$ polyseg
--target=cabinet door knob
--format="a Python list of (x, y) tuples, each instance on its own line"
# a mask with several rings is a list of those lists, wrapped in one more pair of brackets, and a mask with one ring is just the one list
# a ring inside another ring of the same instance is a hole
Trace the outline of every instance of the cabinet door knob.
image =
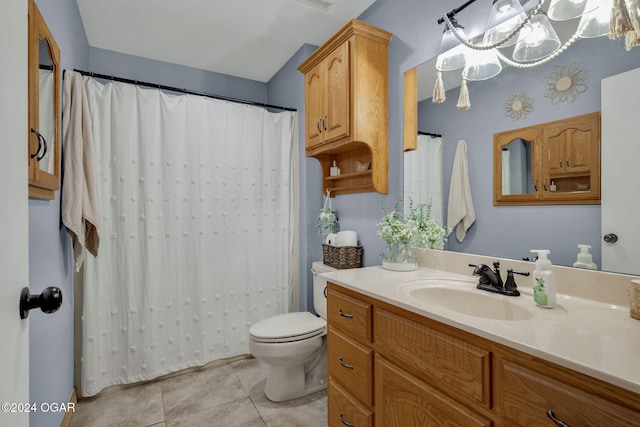
[(569, 425), (556, 418), (552, 411), (550, 409), (546, 411), (547, 416), (558, 426), (561, 427), (570, 427)]
[(344, 313), (340, 308), (339, 311), (340, 316), (348, 318), (353, 318), (353, 315), (352, 314)]
[(340, 365), (348, 369), (354, 369), (354, 366), (348, 364), (343, 361), (342, 357), (340, 357), (339, 360)]
[(348, 422), (344, 419), (343, 414), (344, 413), (340, 413), (340, 420), (342, 423), (344, 425), (348, 427), (354, 427), (354, 424)]

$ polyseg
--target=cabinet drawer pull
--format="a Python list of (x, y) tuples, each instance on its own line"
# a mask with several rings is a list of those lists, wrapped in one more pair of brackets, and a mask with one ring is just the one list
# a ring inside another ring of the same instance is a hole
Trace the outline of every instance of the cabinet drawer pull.
[(561, 427), (570, 427), (569, 425), (563, 422), (556, 418), (552, 411), (550, 409), (546, 411), (547, 416), (558, 426)]
[(323, 124), (324, 131), (328, 130), (327, 129), (326, 120), (327, 120), (327, 116), (325, 115), (322, 120)]
[(320, 126), (320, 121), (321, 123), (322, 118), (319, 118), (317, 122), (317, 128), (319, 133), (323, 132), (322, 131), (322, 130)]
[(570, 168), (569, 158), (567, 158), (565, 162), (566, 164), (567, 169), (569, 166)]
[(543, 186), (544, 190), (547, 191), (547, 179), (544, 179)]
[(353, 315), (351, 314), (344, 313), (340, 308), (339, 311), (340, 316), (348, 318), (353, 318)]
[(344, 425), (348, 427), (355, 427), (355, 425), (346, 421), (343, 416), (343, 413), (340, 413), (340, 420), (342, 423)]
[(354, 366), (352, 365), (346, 364), (341, 357), (339, 359), (339, 363), (344, 367), (348, 369), (354, 369)]

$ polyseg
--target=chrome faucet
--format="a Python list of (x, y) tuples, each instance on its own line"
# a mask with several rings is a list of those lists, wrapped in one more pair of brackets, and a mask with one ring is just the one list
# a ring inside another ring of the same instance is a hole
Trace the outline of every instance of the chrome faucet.
[(500, 265), (498, 261), (493, 262), (494, 270), (484, 264), (469, 264), (470, 267), (474, 267), (473, 275), (480, 276), (479, 282), (477, 286), (478, 289), (510, 296), (520, 296), (514, 277), (514, 274), (518, 274), (529, 277), (530, 273), (515, 272), (512, 268), (507, 270), (507, 278), (506, 283), (503, 283), (500, 272)]

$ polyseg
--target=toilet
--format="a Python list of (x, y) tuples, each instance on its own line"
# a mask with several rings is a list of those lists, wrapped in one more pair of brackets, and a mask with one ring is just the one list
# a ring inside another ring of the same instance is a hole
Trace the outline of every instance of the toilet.
[(326, 313), (327, 307), (326, 290), (326, 280), (318, 274), (336, 270), (320, 262), (312, 262), (313, 280), (313, 292), (314, 308), (320, 317), (308, 312), (294, 312), (274, 316), (258, 321), (249, 328), (249, 350), (252, 355), (269, 366), (264, 392), (268, 399), (275, 402), (280, 402), (304, 396), (325, 389), (327, 385), (326, 346)]

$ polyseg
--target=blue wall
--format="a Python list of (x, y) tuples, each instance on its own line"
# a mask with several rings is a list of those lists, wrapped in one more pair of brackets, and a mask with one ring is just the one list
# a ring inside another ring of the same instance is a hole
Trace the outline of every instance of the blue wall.
[[(29, 260), (30, 288), (32, 293), (39, 293), (47, 286), (54, 285), (61, 288), (63, 295), (63, 303), (58, 313), (47, 315), (38, 310), (33, 310), (29, 316), (30, 328), (30, 401), (38, 403), (67, 403), (74, 388), (74, 337), (73, 258), (70, 240), (60, 221), (60, 191), (57, 191), (55, 200), (50, 201), (29, 199)], [(61, 51), (61, 68), (85, 67), (88, 63), (88, 45), (75, 0), (37, 0), (36, 2), (54, 37)], [(30, 413), (30, 425), (35, 427), (59, 425), (64, 413), (47, 413), (39, 411)]]

